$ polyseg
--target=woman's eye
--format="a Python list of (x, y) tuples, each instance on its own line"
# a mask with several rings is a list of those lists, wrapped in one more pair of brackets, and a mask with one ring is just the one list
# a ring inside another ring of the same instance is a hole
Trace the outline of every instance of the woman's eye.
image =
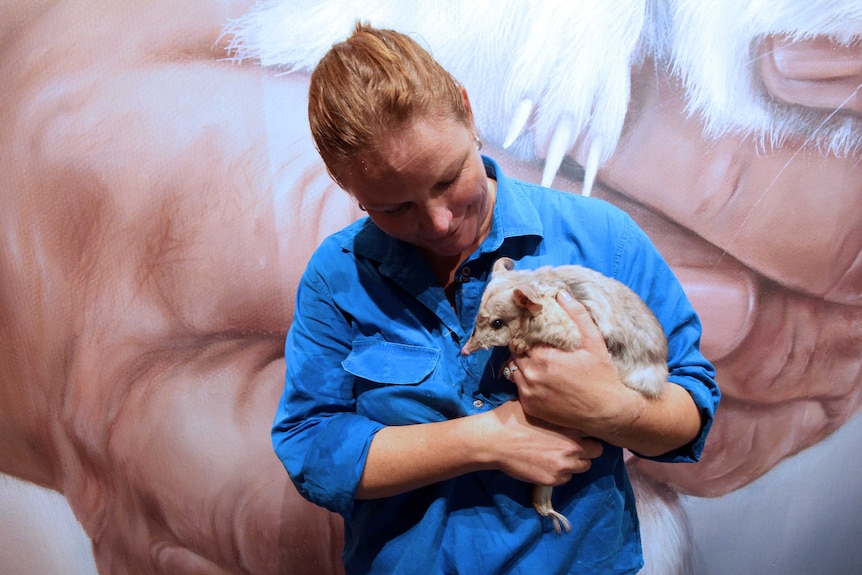
[(410, 205), (405, 203), (400, 205), (395, 208), (387, 210), (384, 210), (384, 213), (388, 215), (397, 215), (406, 212)]
[(447, 189), (453, 185), (457, 182), (463, 170), (463, 166), (451, 179), (444, 181), (440, 182), (435, 186), (439, 189), (443, 190)]
[(452, 179), (438, 184), (437, 187), (441, 189), (446, 189), (450, 187), (456, 182), (458, 178), (456, 177)]

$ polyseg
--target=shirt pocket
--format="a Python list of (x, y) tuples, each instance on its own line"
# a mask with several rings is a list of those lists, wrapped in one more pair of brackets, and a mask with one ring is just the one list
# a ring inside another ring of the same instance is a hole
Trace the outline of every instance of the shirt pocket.
[(444, 420), (453, 417), (453, 409), (457, 412), (457, 402), (449, 390), (441, 387), (435, 375), (440, 363), (441, 351), (435, 348), (375, 340), (354, 341), (353, 350), (342, 363), (342, 367), (355, 378), (356, 411), (360, 414), (387, 425), (402, 425)]
[(385, 385), (413, 385), (421, 383), (434, 371), (439, 361), (441, 353), (440, 349), (382, 341), (358, 341), (354, 342), (352, 351), (342, 363), (342, 367), (348, 372), (359, 378)]

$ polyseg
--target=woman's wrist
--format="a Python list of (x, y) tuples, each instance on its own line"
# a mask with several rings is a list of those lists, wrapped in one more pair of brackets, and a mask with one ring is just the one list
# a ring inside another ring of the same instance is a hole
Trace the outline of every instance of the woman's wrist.
[(603, 396), (601, 404), (585, 410), (572, 419), (571, 426), (582, 431), (587, 435), (601, 439), (613, 445), (624, 447), (627, 438), (638, 433), (638, 429), (648, 409), (651, 399), (632, 389), (621, 385), (608, 389), (607, 394)]
[(465, 457), (470, 461), (470, 465), (475, 467), (475, 470), (493, 469), (498, 468), (500, 455), (495, 448), (495, 439), (499, 440), (501, 434), (494, 431), (499, 422), (493, 410), (458, 419), (460, 428), (459, 433), (464, 441), (463, 447), (466, 451)]

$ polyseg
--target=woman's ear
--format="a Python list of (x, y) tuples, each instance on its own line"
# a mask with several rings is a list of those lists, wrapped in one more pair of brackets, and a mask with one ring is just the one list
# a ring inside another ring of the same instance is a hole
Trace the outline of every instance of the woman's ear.
[(460, 89), (467, 114), (468, 118), (469, 126), (475, 134), (475, 124), (473, 116), (472, 109), (466, 89), (462, 84)]

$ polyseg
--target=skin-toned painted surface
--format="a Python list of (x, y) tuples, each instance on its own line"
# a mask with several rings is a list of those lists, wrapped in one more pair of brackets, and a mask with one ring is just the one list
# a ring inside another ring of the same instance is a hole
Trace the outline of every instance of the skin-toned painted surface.
[[(269, 428), (282, 383), (282, 341), (290, 322), (295, 281), (318, 240), (361, 215), (354, 202), (330, 181), (307, 135), (304, 73), (281, 75), (254, 62), (226, 62), (224, 23), (248, 10), (249, 2), (38, 2), (19, 0), (0, 7), (2, 106), (0, 110), (0, 219), (0, 472), (62, 493), (93, 545), (94, 559), (103, 573), (277, 573), (312, 565), (317, 572), (339, 572), (340, 521), (299, 498), (270, 447)], [(703, 352), (716, 363), (724, 398), (701, 464), (669, 466), (638, 461), (634, 466), (677, 491), (747, 508), (738, 498), (787, 468), (769, 472), (784, 459), (821, 442), (858, 441), (858, 425), (829, 438), (859, 410), (862, 331), (860, 262), (862, 169), (857, 146), (834, 151), (800, 126), (772, 145), (733, 129), (707, 137), (705, 113), (691, 113), (691, 92), (682, 80), (646, 58), (630, 69), (631, 101), (614, 151), (597, 168), (592, 193), (626, 208), (650, 234), (679, 276), (704, 322)], [(858, 135), (862, 44), (774, 33), (749, 41), (758, 57), (752, 69), (778, 106), (841, 119)], [(467, 86), (487, 152), (513, 177), (541, 181), (553, 122), (536, 116), (533, 136), (503, 151), (503, 139), (516, 105), (496, 105), (494, 52), (453, 72)], [(580, 194), (582, 174), (573, 163), (589, 164), (588, 153), (576, 143), (567, 150), (553, 186)], [(693, 526), (713, 539), (731, 531), (703, 530), (705, 505), (689, 505)], [(843, 469), (840, 449), (818, 464)], [(794, 475), (793, 486), (819, 493), (820, 487)], [(840, 4), (833, 8), (853, 24), (859, 17)], [(459, 44), (443, 33), (429, 43)], [(4, 534), (21, 525), (4, 523)]]

